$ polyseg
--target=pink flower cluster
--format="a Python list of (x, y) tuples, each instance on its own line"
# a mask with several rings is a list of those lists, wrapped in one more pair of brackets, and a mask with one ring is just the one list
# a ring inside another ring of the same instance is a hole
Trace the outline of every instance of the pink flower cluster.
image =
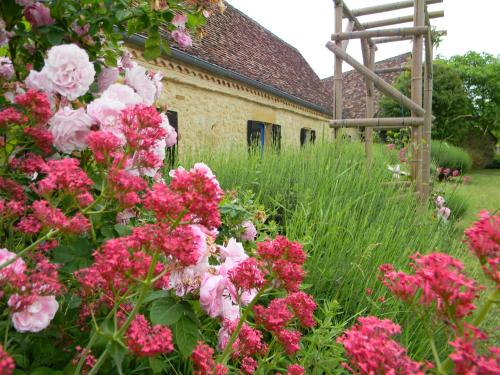
[(482, 211), (480, 214), (480, 219), (469, 228), (465, 232), (469, 249), (474, 253), (479, 260), (485, 273), (492, 281), (496, 283), (497, 287), (500, 286), (500, 215), (491, 215), (486, 211)]
[[(408, 303), (418, 302), (422, 305), (435, 308), (438, 314), (454, 321), (458, 321), (471, 314), (475, 307), (473, 303), (478, 294), (479, 288), (473, 280), (466, 277), (463, 272), (463, 264), (449, 255), (441, 253), (434, 253), (427, 255), (416, 254), (410, 258), (414, 261), (410, 266), (416, 271), (412, 274), (395, 271), (392, 265), (387, 264), (380, 267), (382, 273), (381, 282), (397, 297)], [(420, 290), (420, 297), (417, 295)]]
[(445, 205), (445, 199), (441, 196), (437, 196), (435, 200), (436, 206), (437, 206), (436, 213), (437, 218), (444, 221), (445, 222), (447, 222), (451, 214), (451, 210), (447, 207)]
[(492, 347), (488, 348), (487, 353), (479, 354), (476, 349), (477, 343), (488, 338), (485, 334), (473, 326), (465, 325), (466, 330), (463, 336), (459, 336), (449, 344), (455, 349), (450, 357), (454, 364), (454, 373), (458, 375), (478, 374), (485, 375), (494, 375), (500, 373), (500, 347)]
[(399, 334), (401, 330), (400, 326), (387, 319), (381, 320), (372, 316), (358, 318), (358, 324), (354, 326), (343, 334), (337, 341), (343, 345), (349, 360), (349, 364), (343, 362), (343, 366), (351, 372), (357, 374), (387, 374), (410, 375), (424, 374), (421, 363), (414, 361), (406, 355), (406, 351), (401, 345), (392, 339), (395, 334)]
[(214, 353), (214, 349), (202, 342), (199, 342), (193, 351), (191, 355), (194, 364), (195, 370), (193, 373), (195, 375), (228, 375), (228, 368), (221, 364), (216, 364), (213, 358)]
[(15, 368), (15, 363), (11, 356), (6, 352), (2, 346), (1, 344), (0, 346), (0, 375), (11, 375), (13, 372)]
[(167, 326), (157, 325), (152, 327), (142, 314), (138, 314), (134, 318), (129, 327), (125, 335), (128, 348), (138, 356), (143, 357), (152, 357), (161, 354), (166, 354), (173, 351), (172, 335), (171, 330)]

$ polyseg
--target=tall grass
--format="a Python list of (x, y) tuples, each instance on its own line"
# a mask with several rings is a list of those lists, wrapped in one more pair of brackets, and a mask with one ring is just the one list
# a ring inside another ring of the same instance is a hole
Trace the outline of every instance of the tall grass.
[[(353, 319), (360, 314), (374, 314), (402, 320), (402, 305), (392, 299), (377, 279), (378, 267), (385, 263), (392, 263), (397, 268), (406, 268), (408, 256), (416, 252), (441, 251), (455, 253), (461, 248), (449, 233), (451, 227), (442, 225), (431, 219), (429, 212), (419, 213), (411, 189), (397, 187), (386, 167), (387, 161), (383, 147), (376, 149), (374, 163), (368, 164), (365, 159), (362, 145), (345, 143), (324, 143), (297, 150), (282, 150), (280, 154), (266, 153), (263, 158), (250, 156), (243, 150), (198, 151), (185, 154), (181, 162), (187, 166), (201, 160), (210, 166), (225, 189), (253, 190), (258, 201), (275, 210), (275, 215), (287, 236), (304, 244), (308, 254), (307, 266), (309, 291), (319, 300), (339, 300), (345, 319)], [(419, 320), (409, 319), (411, 329), (406, 330), (403, 339), (417, 356), (425, 356), (428, 352), (428, 345), (423, 340)], [(381, 297), (387, 298), (383, 303)]]
[(473, 162), (471, 157), (465, 149), (455, 146), (443, 141), (433, 140), (431, 144), (431, 156), (433, 164), (437, 167), (449, 168), (453, 170), (458, 169), (463, 173), (461, 174), (467, 173), (471, 169)]

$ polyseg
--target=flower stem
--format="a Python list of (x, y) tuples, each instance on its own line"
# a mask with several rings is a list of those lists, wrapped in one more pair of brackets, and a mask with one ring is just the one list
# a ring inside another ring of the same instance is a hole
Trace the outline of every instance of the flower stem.
[(92, 375), (97, 374), (100, 368), (106, 360), (109, 353), (108, 347), (106, 347), (106, 348), (97, 361), (90, 371), (89, 370), (88, 375)]
[(221, 356), (218, 362), (225, 365), (228, 359), (231, 352), (233, 343), (235, 342), (244, 323), (247, 319), (250, 312), (259, 299), (264, 293), (266, 287), (263, 287), (257, 294), (252, 301), (248, 304), (235, 329), (231, 335)]

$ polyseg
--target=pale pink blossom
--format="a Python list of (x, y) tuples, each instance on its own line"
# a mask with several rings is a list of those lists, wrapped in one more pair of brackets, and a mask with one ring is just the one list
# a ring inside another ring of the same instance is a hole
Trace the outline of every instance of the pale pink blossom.
[(144, 104), (148, 105), (152, 105), (157, 97), (157, 86), (153, 80), (148, 76), (146, 69), (142, 66), (136, 64), (131, 68), (127, 68), (125, 72), (125, 82), (133, 88), (139, 94), (142, 99)]
[(127, 225), (130, 221), (130, 219), (134, 218), (138, 215), (132, 210), (130, 209), (126, 209), (116, 214), (116, 222), (123, 225)]
[(107, 88), (102, 94), (101, 98), (113, 101), (117, 101), (123, 104), (124, 108), (130, 106), (142, 103), (142, 98), (136, 93), (134, 91), (131, 87), (123, 84), (115, 83)]
[[(26, 266), (24, 262), (21, 258), (17, 258), (15, 261), (8, 266), (4, 268), (0, 269), (0, 281), (7, 277), (9, 273), (13, 273), (16, 275), (22, 275), (26, 269)], [(4, 248), (0, 249), (0, 266), (7, 262), (8, 262), (17, 257), (16, 253), (11, 252)]]
[(221, 315), (222, 311), (222, 307), (226, 283), (227, 281), (226, 277), (219, 275), (204, 274), (205, 276), (201, 283), (200, 290), (200, 304), (202, 308), (209, 316), (214, 318)]
[(208, 261), (208, 257), (203, 257), (201, 261), (197, 264), (193, 266), (189, 266), (184, 268), (180, 270), (175, 271), (170, 274), (169, 283), (170, 287), (174, 290), (177, 296), (182, 297), (187, 294), (192, 293), (198, 290), (201, 286), (201, 282), (211, 267), (210, 266)]
[(121, 129), (119, 120), (121, 115), (121, 111), (125, 108), (124, 104), (118, 101), (106, 99), (101, 97), (88, 104), (87, 109), (87, 114), (100, 126), (100, 130), (110, 132), (121, 140), (123, 144), (127, 141), (126, 140)]
[(177, 142), (177, 133), (173, 127), (169, 124), (168, 117), (163, 113), (161, 113), (162, 121), (162, 128), (165, 130), (167, 134), (165, 138), (164, 137), (165, 145), (168, 148), (174, 146)]
[(221, 246), (220, 248), (220, 252), (222, 260), (225, 260), (229, 258), (236, 259), (241, 258), (245, 259), (248, 257), (246, 254), (242, 244), (238, 242), (235, 238), (230, 238), (226, 246)]
[(119, 70), (116, 68), (104, 68), (99, 74), (97, 79), (98, 81), (98, 88), (99, 92), (103, 92), (111, 85), (118, 81), (119, 75)]
[(437, 215), (438, 219), (441, 219), (446, 222), (449, 218), (451, 214), (451, 210), (447, 207), (439, 207), (437, 211)]
[(31, 25), (34, 29), (35, 28), (42, 26), (52, 25), (55, 21), (51, 16), (49, 8), (43, 4), (39, 2), (37, 2), (25, 8), (23, 13), (26, 19)]
[(72, 30), (79, 36), (81, 37), (84, 36), (89, 33), (90, 28), (90, 24), (88, 23), (87, 23), (82, 26), (81, 26), (75, 21), (74, 21), (71, 26)]
[(45, 75), (45, 79), (49, 80), (51, 84), (51, 88), (56, 92), (70, 100), (74, 100), (86, 93), (89, 89), (94, 80), (95, 74), (95, 70), (93, 64), (89, 61), (89, 57), (86, 51), (75, 44), (67, 44), (53, 47), (49, 50), (48, 55), (41, 73)]
[(438, 208), (439, 207), (443, 207), (445, 203), (445, 201), (444, 197), (440, 196), (438, 196), (435, 200), (435, 202)]
[(187, 17), (186, 15), (178, 14), (177, 15), (176, 14), (171, 22), (175, 27), (180, 28), (185, 28), (185, 25), (187, 21)]
[(49, 130), (53, 136), (53, 144), (61, 152), (69, 154), (76, 150), (80, 151), (87, 148), (87, 144), (86, 139), (91, 130), (92, 122), (92, 118), (86, 114), (85, 109), (81, 108), (74, 110), (69, 107), (63, 107), (49, 120)]
[(254, 225), (251, 221), (246, 221), (242, 223), (242, 227), (244, 231), (241, 235), (241, 240), (246, 241), (253, 241), (255, 240), (257, 235), (257, 231)]
[(14, 75), (14, 68), (11, 60), (7, 57), (1, 57), (0, 55), (0, 79), (10, 80)]
[(49, 79), (47, 75), (41, 72), (35, 70), (31, 70), (25, 81), (26, 87), (49, 93), (53, 92), (53, 88), (52, 83)]
[(54, 317), (57, 311), (59, 306), (55, 296), (36, 296), (32, 304), (28, 305), (23, 311), (12, 313), (12, 322), (14, 327), (17, 331), (22, 333), (27, 332), (39, 332), (48, 327), (51, 321)]
[(179, 28), (171, 32), (172, 37), (178, 45), (182, 48), (186, 48), (192, 46), (192, 41), (191, 37), (188, 32), (184, 29)]

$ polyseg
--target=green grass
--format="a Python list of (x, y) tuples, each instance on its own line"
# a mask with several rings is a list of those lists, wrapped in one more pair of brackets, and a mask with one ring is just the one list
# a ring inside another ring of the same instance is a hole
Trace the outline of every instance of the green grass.
[(435, 167), (449, 168), (452, 170), (459, 169), (463, 174), (466, 173), (471, 169), (473, 161), (470, 155), (464, 149), (452, 145), (443, 141), (433, 140), (431, 146), (431, 154), (432, 162)]
[[(375, 314), (382, 317), (392, 318), (406, 324), (402, 340), (418, 359), (428, 355), (429, 347), (422, 331), (422, 323), (403, 311), (404, 306), (390, 297), (386, 290), (377, 279), (378, 267), (385, 263), (393, 263), (397, 269), (407, 268), (408, 256), (418, 251), (423, 253), (437, 250), (457, 254), (463, 252), (463, 247), (450, 232), (453, 227), (437, 223), (430, 213), (417, 214), (416, 203), (411, 189), (397, 187), (386, 167), (388, 160), (384, 148), (376, 148), (374, 164), (370, 165), (366, 163), (362, 144), (319, 144), (300, 150), (283, 150), (280, 154), (266, 153), (265, 158), (249, 157), (245, 150), (196, 151), (189, 154), (184, 153), (182, 164), (187, 167), (195, 162), (202, 160), (212, 168), (224, 189), (253, 190), (257, 200), (273, 210), (273, 216), (281, 225), (282, 232), (292, 239), (303, 243), (308, 254), (307, 266), (309, 291), (320, 301), (338, 299), (343, 311), (343, 318), (351, 322), (359, 315)], [(373, 289), (373, 294), (369, 297), (365, 292), (367, 288)], [(382, 295), (387, 299), (384, 303), (377, 300)]]

